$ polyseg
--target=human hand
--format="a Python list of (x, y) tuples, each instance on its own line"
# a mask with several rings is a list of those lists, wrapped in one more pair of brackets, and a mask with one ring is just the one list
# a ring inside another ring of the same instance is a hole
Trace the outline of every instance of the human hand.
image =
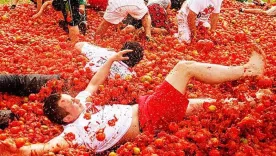
[(11, 139), (7, 139), (3, 141), (0, 141), (0, 150), (2, 155), (4, 152), (4, 155), (10, 153), (10, 154), (13, 153), (19, 153), (19, 151), (16, 146), (15, 142)]
[(153, 37), (149, 36), (146, 36), (146, 40), (149, 42), (156, 42), (156, 41)]
[(127, 53), (131, 52), (134, 50), (126, 49), (121, 51), (120, 51), (111, 57), (111, 59), (114, 61), (118, 61), (127, 60), (130, 58), (122, 56)]
[(16, 143), (11, 139), (7, 139), (3, 141), (0, 141), (0, 149), (1, 153), (0, 155), (5, 155), (3, 156), (7, 155), (18, 156), (25, 155), (29, 155), (32, 153), (30, 153), (31, 151), (29, 150), (29, 146), (24, 146), (20, 148), (17, 148)]
[(38, 13), (36, 14), (34, 14), (31, 18), (31, 19), (35, 19), (39, 17), (41, 15)]

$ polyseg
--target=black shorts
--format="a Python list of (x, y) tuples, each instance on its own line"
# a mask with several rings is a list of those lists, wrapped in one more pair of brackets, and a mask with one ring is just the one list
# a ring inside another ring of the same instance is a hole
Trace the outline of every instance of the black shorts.
[(79, 7), (80, 5), (79, 0), (53, 0), (52, 7), (57, 11), (61, 11), (64, 17), (64, 19), (70, 26), (74, 26), (78, 25), (81, 21), (81, 16), (79, 12)]
[(140, 29), (142, 26), (142, 20), (138, 20), (129, 15), (128, 14), (127, 18), (122, 22), (127, 25), (131, 25), (135, 27), (136, 29)]

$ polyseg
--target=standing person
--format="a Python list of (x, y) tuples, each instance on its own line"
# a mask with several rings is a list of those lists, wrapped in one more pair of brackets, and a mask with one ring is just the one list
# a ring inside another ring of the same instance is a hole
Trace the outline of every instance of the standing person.
[[(194, 40), (197, 36), (197, 26), (201, 21), (203, 24), (203, 26), (208, 27), (212, 30), (210, 31), (215, 31), (216, 29), (220, 11), (222, 2), (222, 0), (188, 0), (183, 3), (183, 4), (177, 15), (178, 29), (178, 33), (174, 35), (180, 40), (178, 41), (184, 41), (188, 43), (190, 43), (193, 38)], [(210, 20), (210, 25), (209, 22), (209, 18)]]
[(106, 32), (108, 28), (112, 25), (118, 24), (123, 21), (123, 19), (127, 17), (128, 14), (134, 18), (138, 20), (142, 19), (142, 24), (145, 30), (146, 38), (148, 41), (152, 40), (151, 31), (151, 18), (148, 12), (148, 9), (143, 0), (109, 0), (107, 8), (104, 14), (103, 20), (96, 31), (95, 36), (96, 37), (102, 37), (102, 35)]
[[(143, 51), (143, 47), (137, 42), (126, 42), (121, 49), (121, 50), (128, 49), (134, 50), (130, 53), (126, 54), (129, 59), (127, 60), (120, 61), (116, 62), (113, 63), (111, 67), (109, 76), (110, 78), (114, 78), (116, 74), (119, 74), (121, 78), (125, 78), (128, 76), (135, 75), (135, 72), (130, 69), (133, 67), (141, 61), (144, 55)], [(92, 72), (97, 72), (104, 63), (112, 56), (116, 54), (116, 52), (112, 50), (96, 46), (97, 45), (90, 44), (86, 42), (79, 42), (75, 44), (75, 48), (83, 54), (89, 59), (89, 61), (86, 65), (85, 68), (89, 68)]]
[(69, 33), (69, 39), (74, 43), (78, 42), (78, 37), (80, 30), (81, 32), (81, 33), (85, 35), (87, 26), (85, 10), (86, 1), (84, 0), (51, 0), (44, 3), (39, 11), (39, 12), (32, 16), (33, 19), (37, 18), (42, 15), (43, 12), (48, 5), (52, 5), (55, 10), (57, 11), (61, 11), (63, 15), (64, 19), (59, 21), (59, 25), (65, 32)]
[[(4, 141), (0, 141), (0, 146), (1, 152), (28, 156), (29, 155), (42, 155), (47, 152), (51, 151), (56, 152), (69, 147), (71, 143), (66, 140), (66, 136), (70, 135), (74, 144), (82, 144), (98, 153), (107, 150), (117, 144), (121, 144), (131, 140), (141, 133), (140, 129), (153, 133), (157, 131), (169, 129), (167, 123), (180, 121), (184, 118), (188, 104), (188, 100), (186, 96), (186, 90), (189, 79), (194, 78), (205, 83), (214, 84), (235, 80), (247, 76), (263, 75), (264, 71), (265, 61), (263, 56), (257, 52), (253, 51), (251, 56), (248, 62), (241, 66), (226, 66), (214, 64), (202, 63), (191, 61), (180, 61), (171, 71), (167, 76), (164, 81), (156, 90), (152, 95), (143, 96), (139, 98), (138, 103), (132, 106), (116, 104), (112, 105), (94, 106), (85, 99), (92, 95), (105, 80), (109, 73), (109, 69), (114, 61), (128, 60), (123, 56), (131, 50), (125, 50), (117, 53), (108, 59), (100, 69), (93, 77), (85, 90), (81, 92), (74, 98), (67, 94), (52, 94), (46, 99), (43, 107), (45, 115), (53, 122), (60, 124), (64, 126), (64, 131), (58, 136), (46, 143), (34, 144), (17, 149), (15, 143), (8, 139)], [(91, 113), (91, 118), (87, 120), (84, 114)], [(109, 124), (111, 120), (114, 121), (112, 125)], [(101, 132), (102, 138), (98, 137)]]

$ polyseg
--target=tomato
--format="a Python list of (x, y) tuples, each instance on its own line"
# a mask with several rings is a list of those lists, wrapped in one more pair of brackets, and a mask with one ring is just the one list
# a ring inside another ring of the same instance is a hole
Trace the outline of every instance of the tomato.
[(96, 134), (96, 138), (99, 142), (100, 141), (106, 140), (105, 139), (106, 136), (104, 132), (99, 132)]
[(16, 127), (12, 127), (11, 126), (10, 131), (12, 134), (16, 134), (20, 132), (21, 128), (17, 126)]
[(17, 148), (19, 148), (23, 146), (26, 142), (26, 139), (24, 138), (17, 138), (14, 140)]

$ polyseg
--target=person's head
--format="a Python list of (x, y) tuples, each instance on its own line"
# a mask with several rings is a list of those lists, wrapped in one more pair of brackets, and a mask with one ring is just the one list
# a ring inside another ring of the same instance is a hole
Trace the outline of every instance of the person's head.
[(144, 54), (143, 51), (143, 47), (137, 42), (126, 42), (123, 46), (121, 50), (130, 49), (134, 51), (127, 53), (122, 56), (126, 57), (130, 57), (129, 58), (128, 60), (124, 60), (122, 61), (130, 67), (133, 67), (142, 60)]
[(45, 115), (53, 122), (59, 124), (66, 124), (72, 122), (76, 120), (80, 114), (82, 112), (83, 108), (79, 100), (74, 98), (67, 94), (52, 94), (47, 98), (46, 98), (44, 103), (43, 110)]

